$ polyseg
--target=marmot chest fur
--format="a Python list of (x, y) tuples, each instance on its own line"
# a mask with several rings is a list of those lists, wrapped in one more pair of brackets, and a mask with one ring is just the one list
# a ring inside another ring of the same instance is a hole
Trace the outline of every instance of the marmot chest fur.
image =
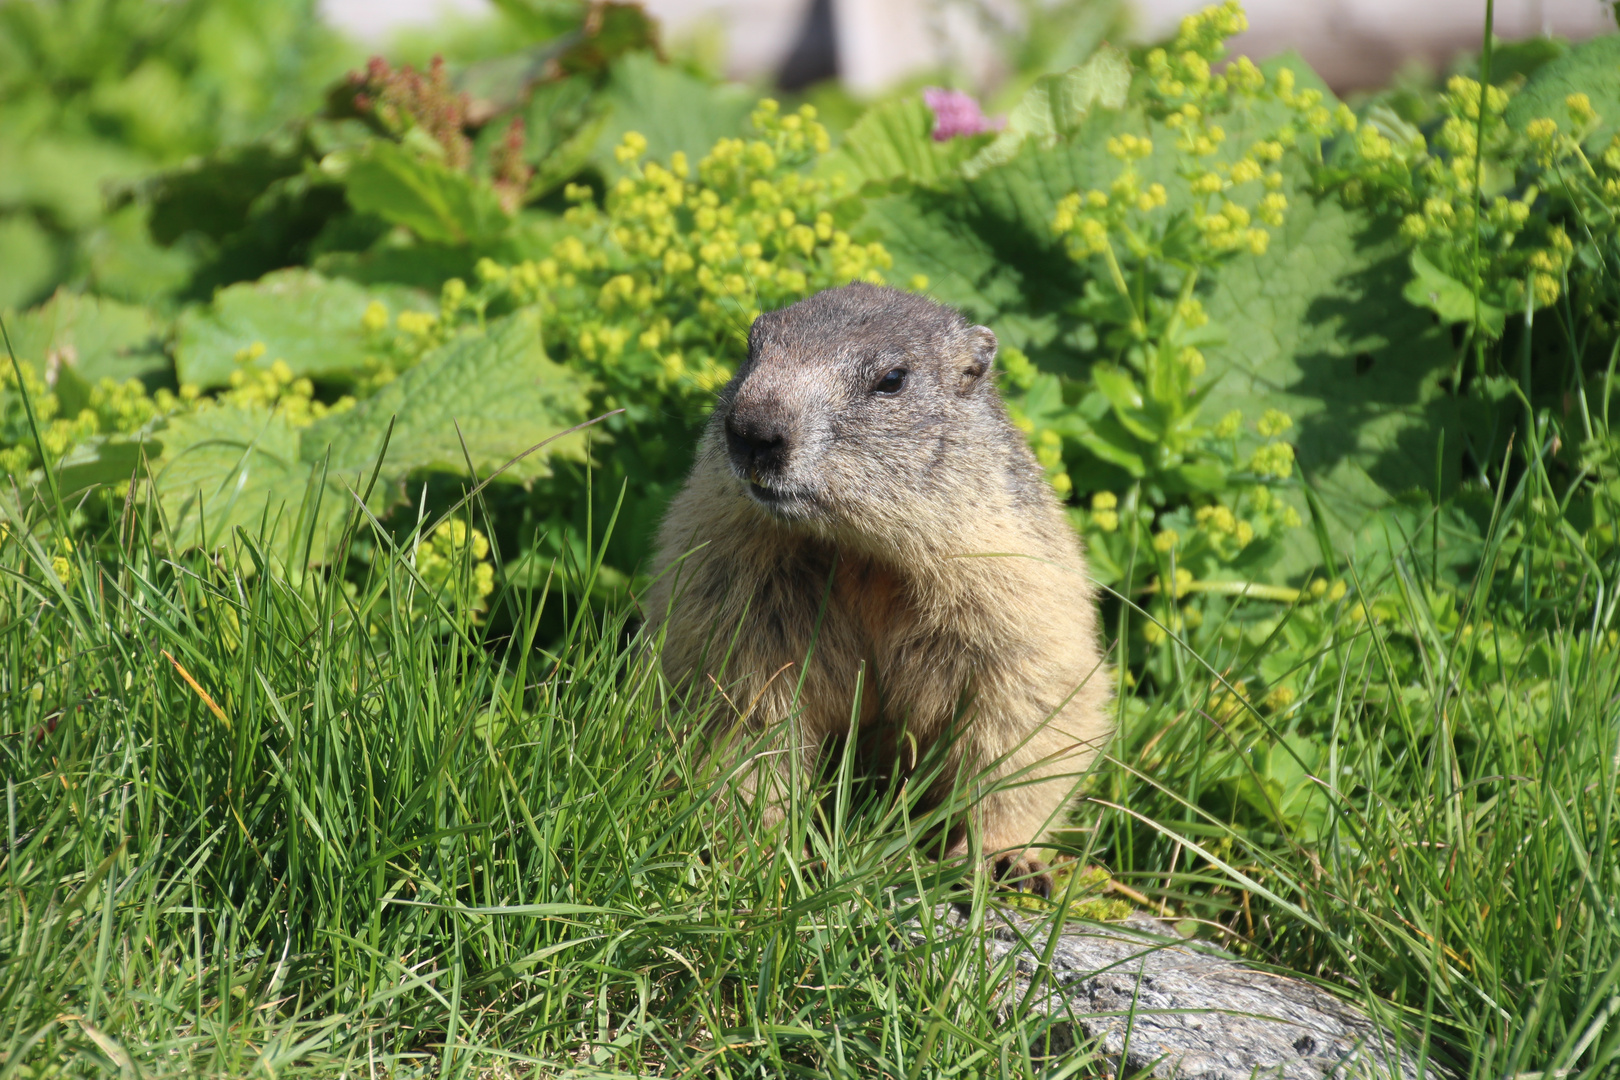
[[(644, 599), (651, 633), (662, 634), (662, 667), (674, 684), (713, 690), (713, 733), (793, 728), (801, 743), (769, 761), (810, 772), (825, 740), (848, 732), (858, 684), (862, 747), (927, 746), (950, 735), (949, 752), (965, 769), (945, 769), (946, 777), (977, 775), (984, 790), (969, 818), (999, 869), (1046, 882), (1027, 850), (1062, 824), (1075, 783), (1109, 733), (1109, 679), (1100, 649), (1095, 602), (1080, 544), (1022, 434), (1010, 423), (990, 377), (997, 344), (992, 332), (925, 298), (882, 287), (854, 283), (760, 316), (751, 329), (747, 361), (720, 394), (691, 474), (661, 527), (655, 585)], [(770, 815), (782, 789), (768, 775), (747, 785)], [(952, 851), (967, 851), (965, 835), (957, 836)]]

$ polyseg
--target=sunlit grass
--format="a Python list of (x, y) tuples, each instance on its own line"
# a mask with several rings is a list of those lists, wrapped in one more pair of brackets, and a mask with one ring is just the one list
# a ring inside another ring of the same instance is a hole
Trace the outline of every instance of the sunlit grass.
[[(982, 961), (982, 919), (958, 930), (931, 924), (940, 901), (996, 902), (984, 878), (916, 850), (930, 821), (899, 800), (863, 800), (853, 770), (836, 766), (780, 833), (761, 835), (714, 797), (724, 773), (692, 760), (682, 737), (690, 721), (644, 661), (629, 613), (576, 605), (560, 591), (498, 593), (482, 622), (420, 616), (408, 546), (376, 556), (361, 579), (271, 574), (245, 535), (228, 559), (169, 559), (151, 538), (162, 530), (133, 504), (97, 543), (58, 554), (8, 502), (0, 624), (6, 847), (0, 870), (0, 1074), (522, 1074), (570, 1070), (681, 1075), (1105, 1075), (1088, 1050), (1048, 1057), (1052, 1021), (1007, 999), (1008, 973)], [(1363, 592), (1397, 599), (1354, 620), (1354, 593), (1314, 610), (1245, 600), (1148, 661), (1112, 762), (1087, 781), (1070, 854), (1107, 867), (1125, 890), (1251, 959), (1319, 977), (1379, 1014), (1436, 1060), (1479, 1078), (1565, 1068), (1596, 1076), (1620, 1062), (1620, 826), (1616, 826), (1619, 653), (1592, 625), (1541, 631), (1535, 651), (1483, 666), (1491, 582), (1528, 554), (1498, 544), (1481, 558), (1467, 623), (1440, 626), (1422, 561), (1395, 550)], [(1287, 707), (1243, 705), (1232, 692), (1274, 656), (1307, 673)], [(1266, 618), (1270, 636), (1223, 646), (1220, 619)], [(913, 918), (928, 927), (921, 946), (895, 927)], [(1506, 498), (1493, 537), (1523, 511)]]

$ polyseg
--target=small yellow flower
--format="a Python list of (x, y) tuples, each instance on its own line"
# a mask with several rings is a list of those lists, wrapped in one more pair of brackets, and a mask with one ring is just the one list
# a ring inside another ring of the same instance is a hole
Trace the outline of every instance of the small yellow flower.
[(1251, 468), (1261, 475), (1285, 479), (1292, 474), (1294, 459), (1294, 449), (1289, 443), (1273, 442), (1265, 445), (1256, 450), (1251, 460)]
[(627, 164), (637, 159), (646, 151), (648, 143), (645, 137), (636, 131), (628, 131), (623, 136), (620, 144), (614, 151), (615, 160), (621, 164)]
[(385, 305), (379, 301), (373, 300), (368, 305), (363, 313), (361, 321), (362, 329), (368, 333), (377, 333), (387, 328), (389, 321), (389, 312)]
[(1263, 437), (1272, 438), (1290, 429), (1293, 425), (1293, 421), (1285, 412), (1268, 408), (1257, 423), (1257, 429)]
[(1538, 272), (1532, 277), (1532, 287), (1535, 303), (1539, 306), (1548, 306), (1555, 302), (1561, 294), (1561, 286), (1559, 279), (1548, 273)]
[(407, 311), (400, 313), (397, 319), (397, 324), (400, 330), (412, 336), (425, 336), (433, 331), (439, 320), (437, 315), (429, 312)]
[(1598, 119), (1598, 115), (1594, 109), (1587, 94), (1583, 93), (1572, 93), (1565, 98), (1565, 104), (1574, 123), (1580, 126), (1593, 122)]
[(1532, 142), (1546, 144), (1558, 135), (1558, 127), (1555, 120), (1543, 117), (1532, 120), (1525, 126), (1525, 134)]
[(1233, 165), (1230, 175), (1231, 181), (1234, 185), (1244, 184), (1259, 179), (1263, 173), (1263, 169), (1259, 162), (1251, 157), (1246, 157)]
[(1286, 686), (1280, 685), (1275, 687), (1263, 698), (1261, 703), (1265, 708), (1274, 713), (1280, 713), (1285, 711), (1293, 704), (1297, 697), (1295, 691)]

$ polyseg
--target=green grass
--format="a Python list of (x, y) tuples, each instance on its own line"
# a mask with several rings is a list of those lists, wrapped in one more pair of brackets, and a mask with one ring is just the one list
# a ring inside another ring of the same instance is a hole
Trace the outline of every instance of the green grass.
[[(744, 843), (714, 795), (724, 780), (690, 761), (679, 735), (689, 720), (639, 658), (628, 612), (579, 607), (557, 592), (499, 594), (481, 625), (423, 603), (409, 556), (375, 531), (378, 554), (352, 583), (315, 571), (295, 583), (268, 572), (245, 537), (233, 560), (169, 559), (139, 504), (60, 564), (23, 507), (7, 501), (0, 553), (0, 752), (6, 844), (0, 866), (0, 1075), (497, 1075), (565, 1072), (685, 1075), (1108, 1076), (1089, 1050), (1048, 1055), (1049, 1020), (1020, 1010), (981, 958), (982, 920), (963, 932), (932, 927), (921, 946), (893, 929), (950, 897), (994, 904), (984, 878), (919, 855), (912, 839), (929, 824), (900, 803), (858, 799), (849, 769), (829, 771), (829, 800), (808, 797), (783, 833)], [(1164, 644), (1142, 666), (1115, 757), (1088, 780), (1072, 852), (1253, 959), (1318, 976), (1405, 1030), (1427, 1055), (1473, 1077), (1612, 1074), (1620, 1060), (1619, 654), (1595, 615), (1620, 579), (1585, 578), (1581, 597), (1538, 586), (1528, 499), (1506, 492), (1471, 576), (1450, 593), (1428, 553), (1443, 537), (1393, 544), (1362, 595), (1384, 597), (1358, 622), (1351, 596), (1296, 604), (1213, 600), (1187, 646)], [(1283, 669), (1302, 688), (1294, 701), (1244, 707), (1224, 691), (1246, 677), (1278, 682)], [(1579, 627), (1506, 616), (1521, 600), (1583, 617)]]

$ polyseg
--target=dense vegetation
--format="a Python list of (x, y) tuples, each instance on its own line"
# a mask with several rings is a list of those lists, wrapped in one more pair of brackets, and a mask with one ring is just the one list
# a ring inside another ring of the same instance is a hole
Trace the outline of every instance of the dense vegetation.
[[(1002, 391), (1088, 544), (1116, 653), (1121, 735), (1091, 776), (1064, 854), (1107, 873), (1069, 874), (1053, 918), (1109, 915), (1125, 896), (1253, 959), (1325, 979), (1463, 1076), (1608, 1075), (1620, 1060), (1620, 536), (1620, 439), (1609, 426), (1620, 347), (1620, 38), (1485, 46), (1452, 72), (1340, 103), (1298, 58), (1220, 63), (1244, 16), (1232, 2), (1187, 19), (1173, 41), (1128, 52), (1102, 43), (1112, 9), (1076, 4), (1051, 16), (1064, 32), (1007, 40), (1006, 126), (987, 124), (971, 100), (908, 91), (859, 109), (831, 87), (779, 104), (660, 51), (655, 27), (635, 5), (505, 0), (494, 24), (452, 35), (449, 61), (361, 63), (296, 0), (0, 0), (0, 291), (8, 348), (0, 378), (0, 769), (7, 787), (0, 909), (0, 1077), (105, 1072), (528, 1072), (1103, 1075), (1091, 1051), (1049, 1056), (1050, 1019), (1010, 999), (975, 945), (993, 891), (980, 873), (920, 856), (913, 808), (830, 768), (824, 808), (716, 858), (715, 776), (686, 758), (681, 714), (631, 645), (651, 529), (685, 471), (709, 399), (738, 363), (755, 313), (857, 277), (927, 292), (997, 331)], [(974, 927), (913, 940), (890, 930), (949, 896), (972, 898)]]

